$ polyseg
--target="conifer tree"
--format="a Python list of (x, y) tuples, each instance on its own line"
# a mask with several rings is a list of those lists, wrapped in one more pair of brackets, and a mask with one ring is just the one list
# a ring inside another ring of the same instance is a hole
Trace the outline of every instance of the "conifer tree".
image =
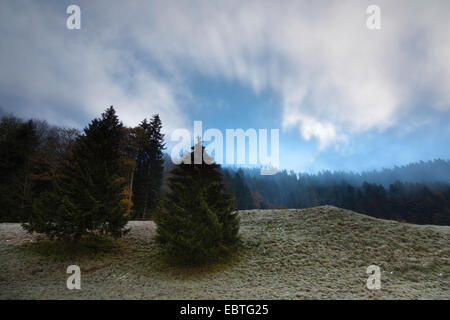
[[(219, 170), (220, 166), (214, 163), (210, 164), (212, 159), (205, 152), (200, 140), (192, 149), (194, 150), (185, 156), (184, 162), (172, 169), (169, 184), (171, 191), (164, 200), (164, 209), (156, 216), (157, 230), (157, 238), (169, 257), (177, 263), (192, 265), (197, 265), (212, 261), (232, 252), (238, 243), (239, 220), (234, 209), (232, 196), (226, 192), (222, 174)], [(194, 155), (197, 151), (204, 156), (199, 164), (194, 163)]]
[(160, 118), (158, 114), (155, 114), (150, 121), (150, 129), (151, 133), (150, 144), (149, 175), (150, 188), (149, 189), (149, 211), (154, 212), (158, 208), (160, 200), (164, 169), (164, 161), (163, 150), (165, 149), (164, 136), (161, 132), (162, 128), (162, 124)]
[(34, 202), (32, 215), (28, 224), (24, 224), (24, 228), (30, 232), (46, 233), (50, 238), (70, 239), (76, 241), (80, 240), (83, 235), (96, 233), (112, 235), (114, 237), (120, 237), (124, 232), (123, 228), (127, 222), (131, 204), (129, 198), (130, 192), (128, 182), (122, 175), (128, 171), (124, 163), (123, 138), (123, 127), (112, 106), (102, 114), (101, 118), (94, 119), (78, 138), (69, 157), (62, 168), (60, 177), (56, 180), (52, 191), (45, 192)]
[(136, 160), (137, 164), (135, 181), (133, 189), (134, 193), (134, 210), (137, 217), (144, 219), (151, 213), (155, 211), (159, 204), (164, 168), (164, 164), (163, 151), (165, 147), (164, 140), (164, 136), (161, 132), (162, 126), (159, 115), (154, 115), (149, 123), (146, 118), (141, 123), (137, 131), (138, 148), (139, 148)]
[(133, 182), (133, 210), (135, 218), (143, 218), (148, 210), (148, 196), (150, 184), (149, 183), (149, 179), (150, 139), (150, 125), (145, 118), (136, 129), (136, 141), (137, 146), (136, 167)]

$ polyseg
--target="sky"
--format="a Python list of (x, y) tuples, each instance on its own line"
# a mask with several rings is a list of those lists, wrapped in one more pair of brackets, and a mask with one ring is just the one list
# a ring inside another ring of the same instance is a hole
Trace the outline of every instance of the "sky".
[[(177, 127), (192, 130), (195, 119), (203, 122), (203, 128), (232, 129), (279, 129), (280, 168), (304, 172), (327, 170), (361, 171), (385, 168), (422, 160), (450, 158), (450, 6), (450, 1), (383, 1), (379, 0), (327, 1), (233, 1), (151, 1), (1, 0), (0, 5), (0, 107), (3, 113), (11, 113), (24, 118), (40, 118), (56, 125), (83, 128), (109, 106), (114, 106), (125, 125), (134, 126), (155, 113), (160, 114), (167, 138)], [(66, 8), (73, 3), (81, 8), (81, 30), (68, 30)], [(369, 4), (380, 7), (380, 30), (369, 30), (366, 25)], [(168, 141), (169, 149), (175, 143)]]

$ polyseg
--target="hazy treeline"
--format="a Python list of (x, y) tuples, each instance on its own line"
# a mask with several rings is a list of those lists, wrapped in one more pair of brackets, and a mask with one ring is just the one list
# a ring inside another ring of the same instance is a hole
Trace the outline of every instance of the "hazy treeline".
[(238, 209), (266, 208), (304, 208), (327, 204), (353, 210), (380, 218), (391, 219), (420, 224), (429, 224), (450, 225), (450, 186), (448, 176), (450, 169), (450, 162), (443, 160), (414, 163), (406, 166), (358, 174), (354, 173), (334, 172), (327, 171), (317, 174), (297, 174), (293, 172), (282, 171), (272, 176), (261, 176), (258, 169), (224, 169), (225, 181), (230, 191), (234, 194), (236, 199), (235, 203)]
[[(368, 182), (382, 185), (386, 187), (398, 181), (414, 183), (431, 184), (438, 182), (450, 183), (450, 160), (436, 159), (434, 160), (425, 162), (423, 161), (412, 163), (402, 166), (396, 166), (392, 168), (387, 168), (380, 170), (366, 171), (361, 173), (345, 172), (335, 172), (325, 171), (311, 176), (314, 178), (322, 181), (327, 184), (331, 181), (336, 182), (344, 180), (355, 186), (359, 186), (366, 182)], [(307, 179), (311, 175), (305, 174), (301, 174), (302, 178)]]

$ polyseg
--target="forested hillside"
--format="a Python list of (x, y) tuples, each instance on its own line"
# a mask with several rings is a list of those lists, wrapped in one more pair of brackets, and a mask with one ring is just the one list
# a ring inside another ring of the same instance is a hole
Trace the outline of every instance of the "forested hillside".
[(225, 169), (226, 182), (230, 190), (236, 197), (236, 205), (238, 209), (266, 208), (305, 208), (320, 205), (332, 205), (347, 209), (353, 210), (379, 218), (390, 219), (420, 224), (427, 224), (450, 225), (450, 160), (434, 160), (434, 161), (415, 163), (406, 166), (358, 174), (341, 172), (324, 172), (317, 174), (297, 174), (293, 172), (282, 171), (272, 176), (261, 176), (258, 169)]

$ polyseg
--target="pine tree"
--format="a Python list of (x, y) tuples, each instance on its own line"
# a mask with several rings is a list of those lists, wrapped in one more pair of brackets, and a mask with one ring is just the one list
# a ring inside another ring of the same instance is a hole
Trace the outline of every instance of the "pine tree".
[(149, 187), (148, 202), (149, 212), (152, 213), (158, 208), (160, 200), (161, 194), (161, 189), (163, 180), (164, 166), (164, 159), (163, 150), (165, 149), (164, 136), (161, 132), (162, 128), (162, 124), (160, 118), (158, 114), (155, 114), (150, 121), (150, 147), (149, 170)]
[(136, 129), (136, 141), (137, 146), (136, 167), (133, 182), (133, 205), (134, 217), (143, 219), (148, 209), (148, 196), (150, 184), (149, 183), (149, 173), (150, 145), (150, 125), (145, 118)]
[(131, 209), (129, 183), (124, 177), (124, 173), (129, 171), (124, 163), (123, 137), (123, 127), (116, 114), (114, 108), (110, 107), (102, 114), (101, 118), (94, 119), (77, 140), (69, 157), (62, 168), (60, 178), (55, 181), (53, 190), (42, 194), (33, 204), (33, 214), (28, 224), (24, 224), (24, 228), (30, 232), (46, 233), (50, 238), (68, 239), (76, 241), (80, 240), (83, 235), (96, 233), (112, 235), (114, 237), (119, 237), (125, 232), (123, 229), (127, 222), (130, 209)]
[(164, 140), (164, 136), (161, 132), (162, 126), (159, 115), (154, 115), (149, 123), (145, 118), (141, 123), (137, 130), (138, 152), (136, 159), (137, 165), (134, 185), (133, 189), (134, 193), (134, 210), (137, 217), (144, 219), (150, 214), (156, 210), (159, 204), (160, 199), (162, 182), (164, 169), (164, 159), (163, 151), (165, 147)]
[(178, 263), (192, 265), (197, 265), (212, 261), (231, 253), (238, 243), (239, 220), (233, 206), (233, 200), (231, 195), (225, 192), (225, 186), (223, 182), (222, 174), (219, 170), (220, 166), (205, 159), (209, 156), (205, 153), (200, 164), (194, 164), (194, 152), (204, 152), (204, 148), (199, 141), (185, 159), (190, 158), (191, 164), (184, 162), (171, 171), (171, 176), (169, 180), (169, 186), (171, 190), (164, 202), (164, 209), (156, 216), (157, 230), (157, 238), (167, 254), (172, 260)]

